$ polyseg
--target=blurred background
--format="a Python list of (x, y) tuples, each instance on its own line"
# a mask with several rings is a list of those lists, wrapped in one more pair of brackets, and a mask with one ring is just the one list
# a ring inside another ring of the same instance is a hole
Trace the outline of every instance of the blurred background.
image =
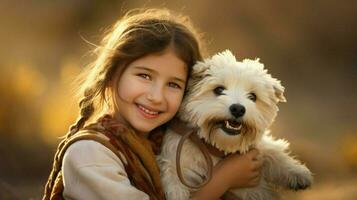
[(61, 1), (21, 0), (0, 0), (0, 199), (40, 199), (44, 185), (51, 169), (52, 159), (60, 137), (66, 133), (69, 125), (77, 118), (77, 100), (73, 98), (74, 90), (72, 82), (84, 67), (95, 58), (89, 53), (94, 47), (87, 42), (99, 44), (104, 31), (129, 9), (141, 7), (166, 7), (190, 16), (195, 24), (205, 35), (209, 55), (230, 48), (239, 59), (248, 58), (259, 58), (274, 76), (281, 80), (286, 89), (287, 103), (280, 104), (280, 111), (272, 129), (273, 135), (290, 141), (293, 154), (303, 161), (315, 173), (315, 183), (311, 189), (301, 192), (284, 192), (284, 199), (302, 200), (319, 199), (357, 199), (357, 33), (357, 1), (317, 0), (283, 1), (285, 0), (259, 1), (227, 0), (223, 1), (203, 0), (143, 1), (139, 0), (121, 1), (108, 0), (104, 1), (84, 0)]

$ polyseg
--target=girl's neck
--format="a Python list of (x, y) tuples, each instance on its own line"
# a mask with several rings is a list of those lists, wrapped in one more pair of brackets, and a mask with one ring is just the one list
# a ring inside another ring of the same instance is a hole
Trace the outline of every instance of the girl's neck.
[(117, 121), (131, 128), (132, 129), (140, 136), (147, 138), (149, 134), (148, 132), (142, 132), (137, 130), (133, 128), (133, 126), (122, 117), (119, 112), (110, 112), (110, 115)]

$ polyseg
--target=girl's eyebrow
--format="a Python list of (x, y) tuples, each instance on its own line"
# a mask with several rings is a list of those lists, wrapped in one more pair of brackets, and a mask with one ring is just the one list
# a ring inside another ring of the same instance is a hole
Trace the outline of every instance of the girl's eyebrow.
[[(154, 70), (147, 67), (141, 66), (134, 66), (134, 68), (139, 69), (145, 70), (156, 74), (158, 73)], [(172, 78), (177, 81), (180, 82), (182, 82), (184, 84), (187, 82), (182, 79), (178, 77), (173, 76)]]

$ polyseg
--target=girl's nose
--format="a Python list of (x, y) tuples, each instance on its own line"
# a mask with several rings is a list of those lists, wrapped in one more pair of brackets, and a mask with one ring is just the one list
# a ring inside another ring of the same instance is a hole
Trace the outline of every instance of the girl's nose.
[(164, 97), (163, 92), (163, 91), (162, 87), (158, 86), (153, 86), (149, 92), (148, 90), (147, 97), (147, 98), (150, 102), (155, 103), (160, 103), (162, 102)]

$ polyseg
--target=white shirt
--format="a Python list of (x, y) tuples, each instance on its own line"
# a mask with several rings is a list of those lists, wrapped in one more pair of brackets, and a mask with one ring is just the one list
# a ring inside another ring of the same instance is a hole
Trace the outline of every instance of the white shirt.
[(63, 159), (62, 168), (64, 189), (63, 194), (64, 198), (70, 200), (109, 200), (113, 199), (118, 200), (124, 199), (141, 200), (149, 200), (149, 196), (131, 185), (122, 162), (112, 151), (96, 141), (88, 140), (84, 140), (73, 143), (66, 151)]

